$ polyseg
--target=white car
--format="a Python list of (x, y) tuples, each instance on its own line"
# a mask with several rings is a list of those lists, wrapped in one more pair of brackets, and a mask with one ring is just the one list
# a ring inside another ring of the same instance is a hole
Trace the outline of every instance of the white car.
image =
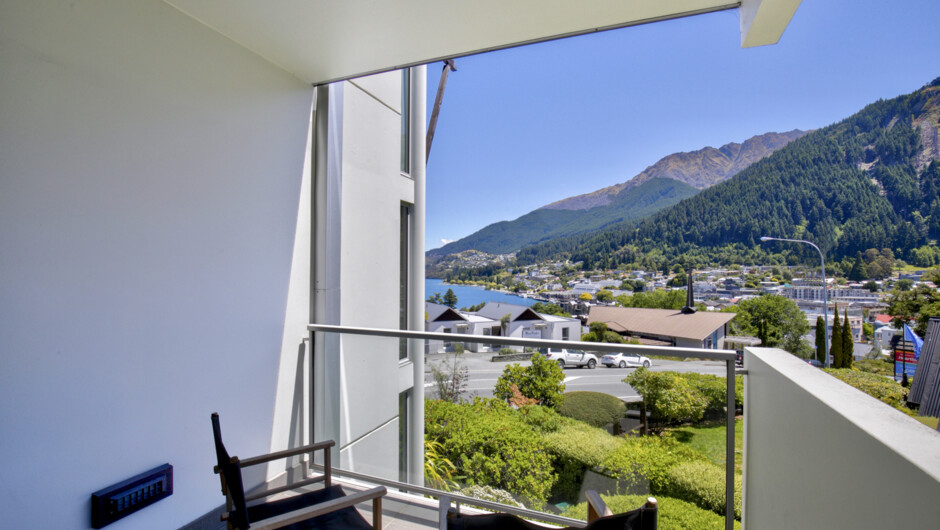
[(576, 350), (572, 350), (553, 348), (549, 348), (546, 352), (542, 354), (547, 359), (558, 363), (560, 367), (564, 368), (570, 366), (586, 367), (590, 369), (595, 368), (598, 362), (597, 357), (592, 353)]
[(601, 361), (606, 367), (617, 367), (621, 368), (632, 367), (640, 367), (640, 366), (648, 368), (651, 366), (651, 362), (649, 358), (636, 354), (632, 354), (619, 352), (619, 353), (604, 355)]

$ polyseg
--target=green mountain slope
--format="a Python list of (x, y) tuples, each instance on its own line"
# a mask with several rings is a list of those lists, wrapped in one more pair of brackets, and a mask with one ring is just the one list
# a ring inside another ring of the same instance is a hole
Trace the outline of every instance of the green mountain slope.
[(842, 258), (870, 248), (887, 248), (906, 259), (921, 246), (940, 238), (940, 133), (940, 79), (911, 94), (874, 103), (848, 119), (806, 135), (728, 179), (635, 225), (628, 223), (613, 225), (590, 237), (553, 240), (520, 251), (519, 258), (528, 261), (561, 255), (585, 262), (586, 266), (613, 266), (639, 254), (655, 252), (667, 257), (685, 253), (705, 255), (711, 261), (722, 261), (722, 254), (755, 247), (763, 235), (814, 240), (829, 257)]
[(467, 250), (477, 250), (494, 254), (504, 254), (514, 252), (525, 246), (560, 237), (590, 233), (616, 223), (626, 222), (644, 217), (693, 195), (700, 190), (722, 181), (806, 133), (798, 130), (782, 133), (771, 132), (752, 137), (741, 143), (729, 143), (718, 148), (708, 147), (692, 152), (675, 153), (664, 157), (630, 180), (586, 194), (560, 200), (513, 220), (494, 223), (460, 240), (427, 252), (430, 259)]
[(494, 254), (504, 254), (513, 252), (524, 246), (563, 236), (595, 231), (611, 224), (640, 218), (672, 205), (699, 192), (696, 188), (672, 179), (656, 178), (635, 187), (624, 190), (612, 197), (608, 204), (588, 209), (578, 210), (552, 209), (542, 208), (531, 212), (511, 221), (504, 221), (492, 224), (464, 238), (428, 252), (431, 257), (451, 254), (472, 249)]

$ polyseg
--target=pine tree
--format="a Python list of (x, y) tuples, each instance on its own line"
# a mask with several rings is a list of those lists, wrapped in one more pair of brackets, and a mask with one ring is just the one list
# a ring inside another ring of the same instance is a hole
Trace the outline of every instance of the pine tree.
[(848, 275), (848, 279), (852, 281), (861, 281), (866, 279), (868, 275), (863, 260), (862, 255), (860, 251), (858, 251), (854, 264)]
[(843, 368), (851, 368), (854, 360), (854, 342), (851, 328), (847, 314), (847, 307), (844, 311), (844, 324), (842, 330), (842, 342)]
[(832, 333), (830, 341), (830, 353), (832, 356), (832, 364), (834, 368), (842, 368), (843, 354), (843, 338), (837, 306), (835, 308), (832, 329)]
[(451, 288), (449, 288), (443, 297), (443, 303), (452, 309), (456, 308), (458, 302), (458, 298)]
[(821, 361), (824, 366), (825, 364), (825, 340), (826, 326), (825, 322), (821, 316), (817, 317), (815, 334), (816, 334), (815, 342), (817, 359)]

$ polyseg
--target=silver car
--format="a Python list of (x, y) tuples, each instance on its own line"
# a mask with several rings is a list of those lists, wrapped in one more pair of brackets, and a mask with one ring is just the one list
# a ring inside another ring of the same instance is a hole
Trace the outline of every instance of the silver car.
[(636, 354), (632, 354), (619, 352), (617, 353), (604, 355), (601, 361), (606, 367), (617, 367), (621, 368), (632, 367), (640, 367), (640, 366), (648, 368), (651, 366), (651, 360), (647, 357)]
[(548, 359), (556, 362), (563, 368), (570, 366), (586, 367), (590, 369), (595, 368), (598, 362), (596, 356), (592, 353), (576, 350), (572, 350), (553, 348), (550, 348), (542, 355)]

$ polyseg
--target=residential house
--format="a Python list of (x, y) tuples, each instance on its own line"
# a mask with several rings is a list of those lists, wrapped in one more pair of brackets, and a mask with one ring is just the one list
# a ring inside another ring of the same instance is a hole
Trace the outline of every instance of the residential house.
[(735, 313), (706, 312), (702, 311), (686, 312), (679, 310), (591, 306), (587, 324), (598, 322), (605, 323), (609, 329), (625, 336), (656, 341), (655, 344), (666, 344), (678, 347), (703, 348), (717, 349), (720, 342), (728, 333), (728, 324), (734, 317)]
[(497, 302), (489, 302), (475, 314), (502, 323), (503, 319), (507, 320), (506, 329), (501, 336), (541, 339), (564, 340), (580, 340), (581, 323), (577, 318), (556, 316), (537, 313), (527, 306)]
[[(483, 336), (500, 335), (500, 322), (477, 314), (456, 310), (444, 305), (425, 302), (427, 316), (426, 331), (434, 332), (479, 335)], [(448, 351), (454, 351), (454, 343), (435, 340), (427, 340), (426, 345), (426, 353), (438, 353)], [(462, 347), (469, 351), (479, 352), (492, 351), (490, 345), (478, 343), (461, 343)]]

